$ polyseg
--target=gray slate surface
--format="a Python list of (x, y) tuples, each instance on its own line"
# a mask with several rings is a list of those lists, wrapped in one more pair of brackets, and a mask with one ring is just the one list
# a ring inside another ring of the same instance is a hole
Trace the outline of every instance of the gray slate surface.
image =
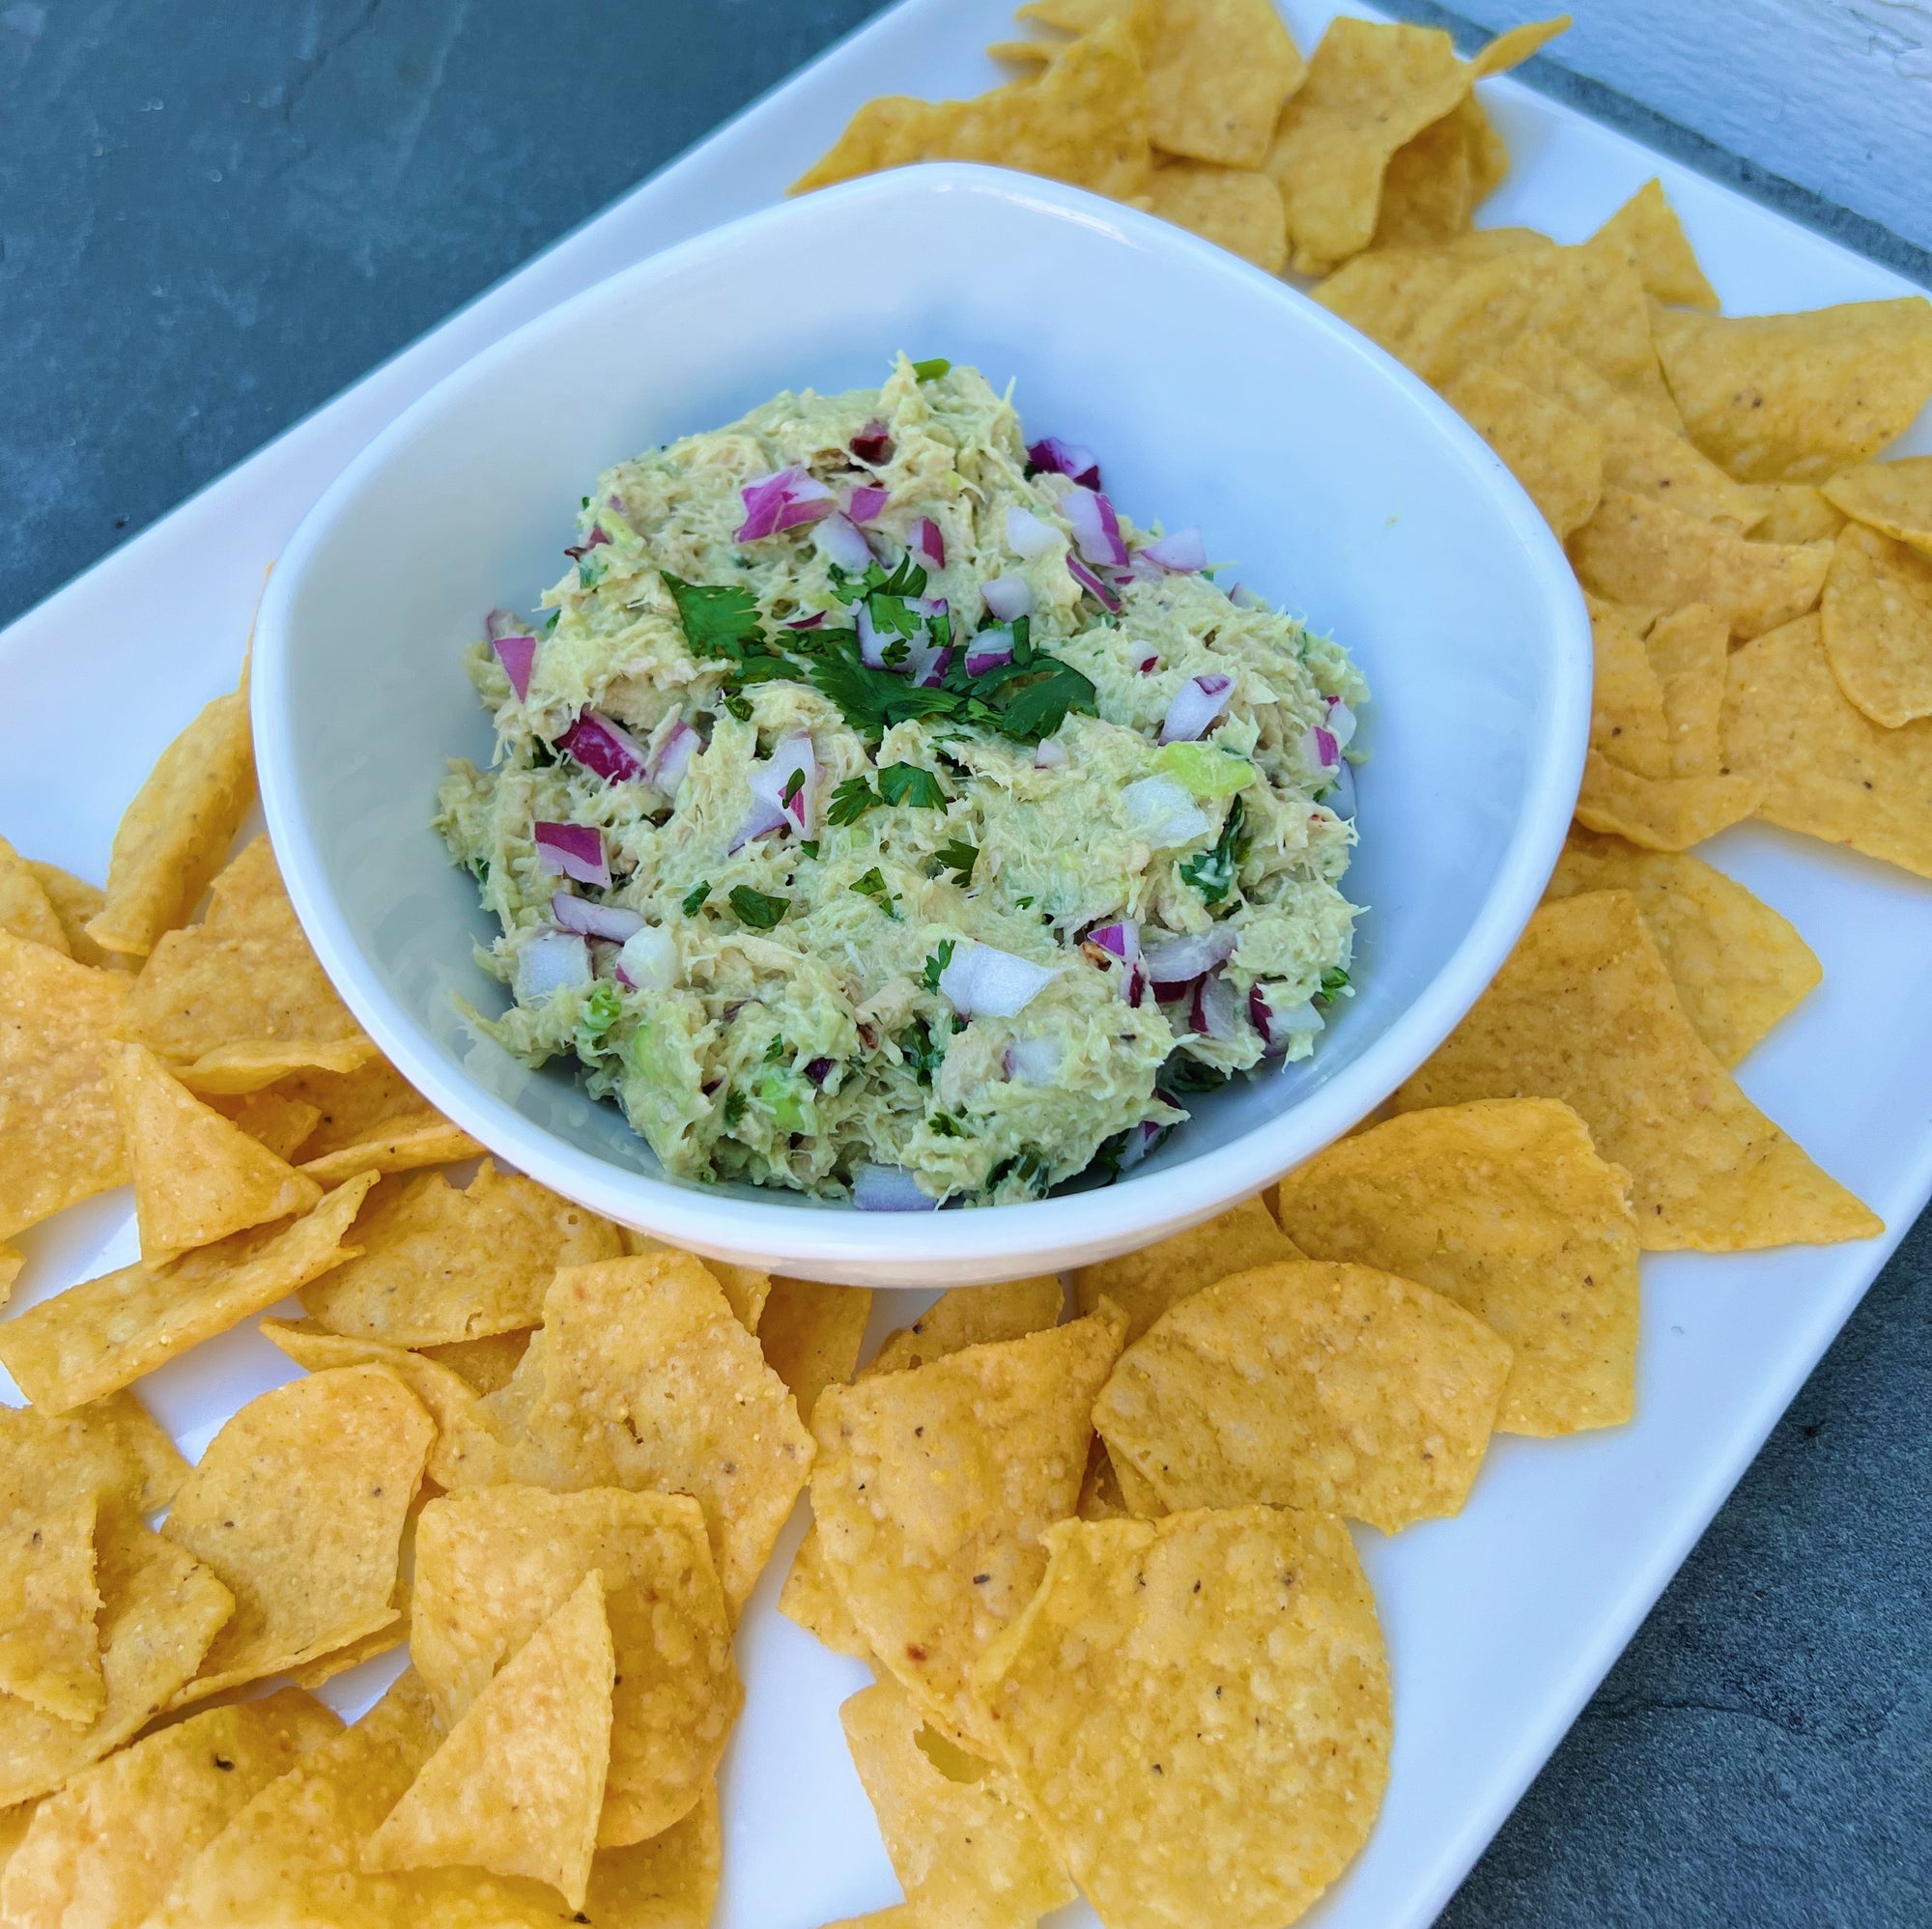
[[(0, 0), (0, 622), (16, 613), (676, 153), (871, 10), (864, 0)], [(1922, 1222), (1892, 1262), (1690, 1562), (1442, 1920), (1453, 1929), (1682, 1929), (1735, 1922), (1758, 1929), (1888, 1929), (1932, 1916), (1932, 1227)]]

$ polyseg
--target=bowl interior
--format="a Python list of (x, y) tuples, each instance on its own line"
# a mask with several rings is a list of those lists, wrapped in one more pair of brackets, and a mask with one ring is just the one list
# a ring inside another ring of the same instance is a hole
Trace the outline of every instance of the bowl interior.
[[(722, 1255), (831, 1276), (931, 1284), (1012, 1274), (1121, 1249), (1205, 1215), (1319, 1148), (1383, 1096), (1444, 1035), (1498, 963), (1534, 903), (1569, 814), (1587, 720), (1588, 627), (1559, 549), (1502, 466), (1421, 385), (1312, 303), (1204, 242), (1075, 191), (988, 170), (944, 166), (883, 176), (757, 215), (627, 271), (507, 339), (425, 398), (363, 454), (312, 514), (273, 577), (260, 624), (255, 693), (265, 801), (298, 910), (350, 1005), (405, 1073), (496, 1150), (593, 1207)], [(650, 445), (723, 424), (782, 388), (874, 385), (898, 349), (976, 364), (998, 385), (1011, 380), (1024, 423), (1097, 449), (1110, 494), (1139, 521), (1199, 525), (1244, 583), (1345, 641), (1372, 683), (1358, 780), (1360, 844), (1345, 887), (1359, 905), (1357, 996), (1339, 1007), (1313, 1061), (1211, 1093), (1142, 1171), (1109, 1191), (924, 1220), (668, 1181), (613, 1107), (589, 1101), (562, 1065), (532, 1074), (465, 1027), (456, 999), (497, 1010), (505, 995), (469, 955), (495, 929), (427, 825), (446, 758), (490, 759), (492, 732), (460, 664), (489, 607), (527, 608), (562, 571), (576, 505), (602, 467)]]

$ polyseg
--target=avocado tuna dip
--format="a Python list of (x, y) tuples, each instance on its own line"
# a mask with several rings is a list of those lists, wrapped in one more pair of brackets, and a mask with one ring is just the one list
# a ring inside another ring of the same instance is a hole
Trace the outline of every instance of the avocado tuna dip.
[(1343, 649), (1245, 592), (1217, 584), (1197, 529), (1151, 536), (1111, 503), (1093, 454), (1051, 438), (1029, 446), (1012, 405), (973, 369), (899, 358), (882, 389), (781, 395), (737, 422), (616, 465), (583, 501), (570, 568), (533, 622), (494, 611), (468, 667), (497, 728), (493, 767), (455, 762), (440, 790), (437, 825), (502, 929), (481, 959), (515, 1001), (486, 1031), (530, 1065), (574, 1053), (592, 1094), (614, 1097), (670, 1177), (782, 1186), (882, 1209), (1026, 1201), (1075, 1176), (1118, 1177), (1186, 1117), (1187, 1097), (1248, 1068), (1307, 1057), (1348, 978), (1354, 909), (1339, 890), (1354, 837), (1350, 744), (1367, 687)]

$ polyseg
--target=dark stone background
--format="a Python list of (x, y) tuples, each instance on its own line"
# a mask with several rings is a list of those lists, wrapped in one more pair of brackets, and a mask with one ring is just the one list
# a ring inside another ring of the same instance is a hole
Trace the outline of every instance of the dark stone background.
[[(0, 621), (13, 616), (657, 167), (871, 11), (871, 0), (0, 0)], [(1455, 1929), (1684, 1929), (1732, 1921), (1755, 1929), (1888, 1929), (1932, 1918), (1932, 1237), (1922, 1222), (1873, 1290), (1624, 1658), (1443, 1917)]]

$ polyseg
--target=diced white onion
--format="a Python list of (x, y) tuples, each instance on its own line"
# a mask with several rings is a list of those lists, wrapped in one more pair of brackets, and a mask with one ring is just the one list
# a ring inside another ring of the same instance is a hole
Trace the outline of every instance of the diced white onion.
[(1165, 776), (1153, 775), (1129, 783), (1120, 794), (1129, 830), (1154, 849), (1178, 847), (1206, 835), (1213, 825), (1180, 783)]
[(513, 989), (520, 1005), (546, 999), (558, 990), (589, 988), (593, 976), (588, 942), (582, 935), (561, 931), (545, 930), (525, 943), (516, 955)]
[(619, 980), (636, 990), (657, 992), (668, 990), (677, 980), (678, 955), (675, 944), (668, 932), (659, 927), (644, 926), (625, 942), (615, 963), (614, 972)]
[(1044, 553), (1061, 541), (1058, 531), (1029, 510), (1016, 505), (1009, 508), (1007, 520), (1007, 538), (1009, 547), (1023, 558), (1032, 559)]
[(960, 1015), (969, 1019), (979, 1016), (1010, 1017), (1023, 1010), (1058, 972), (980, 942), (961, 940), (940, 977), (939, 989)]
[(920, 1187), (914, 1175), (904, 1168), (867, 1163), (856, 1165), (853, 1172), (853, 1204), (861, 1211), (921, 1211), (937, 1209), (939, 1203)]

